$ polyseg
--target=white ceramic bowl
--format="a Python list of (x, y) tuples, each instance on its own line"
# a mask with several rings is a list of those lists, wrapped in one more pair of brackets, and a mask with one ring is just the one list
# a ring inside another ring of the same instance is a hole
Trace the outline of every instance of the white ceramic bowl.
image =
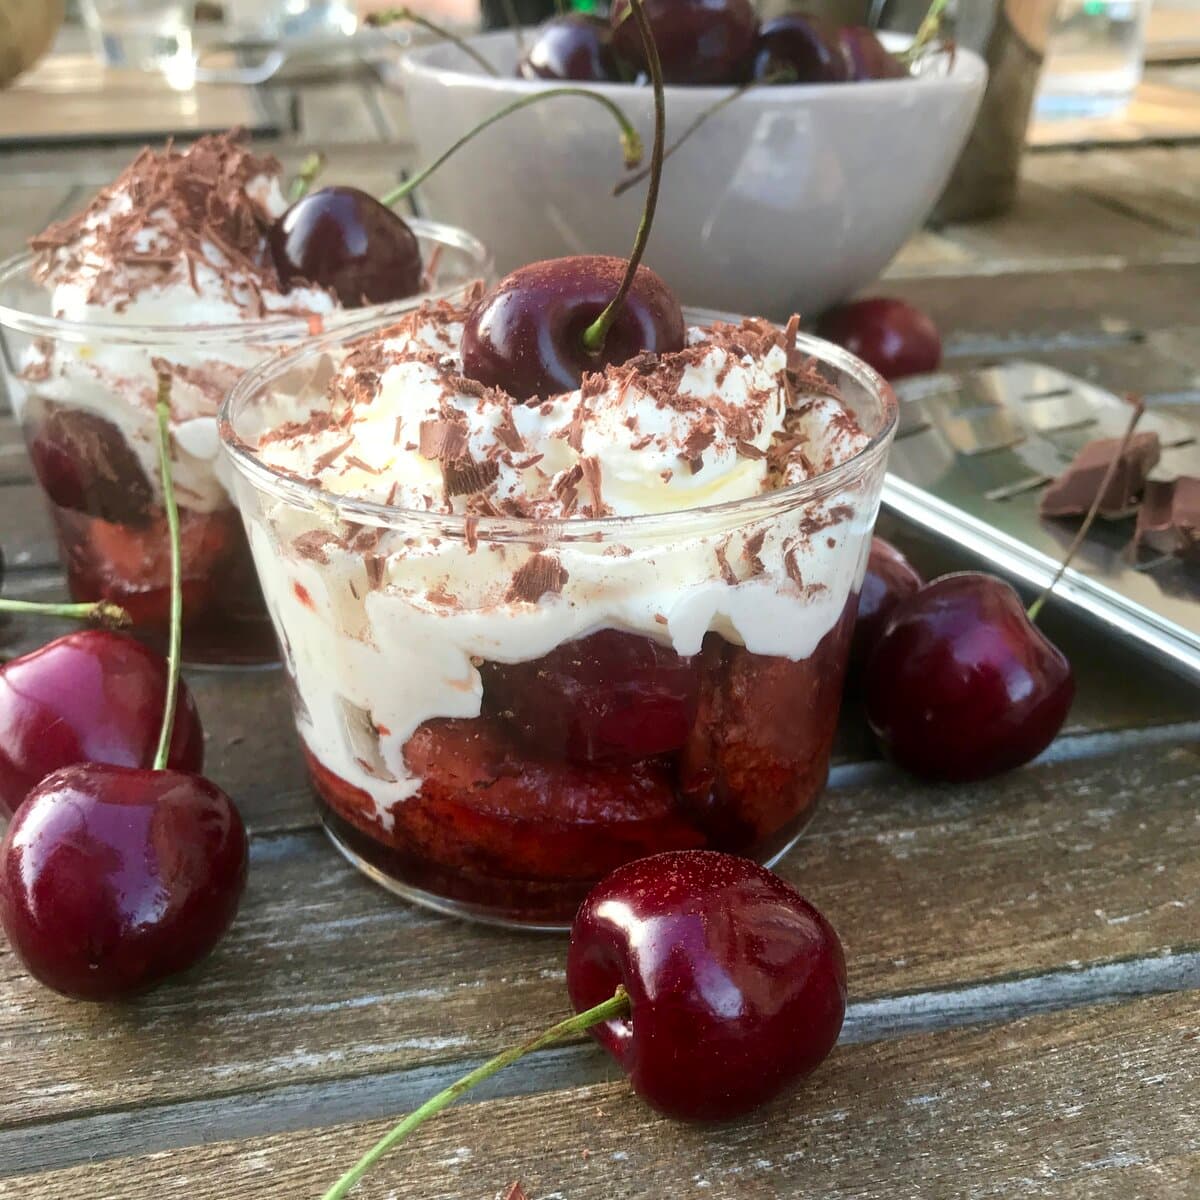
[[(812, 315), (874, 279), (931, 211), (970, 129), (987, 77), (980, 57), (959, 49), (951, 66), (943, 60), (915, 79), (828, 85), (784, 85), (752, 90), (713, 116), (668, 160), (646, 261), (664, 276), (684, 303), (784, 318), (794, 311)], [(578, 97), (560, 97), (521, 111), (488, 129), (440, 168), (421, 189), (425, 205), (435, 218), (468, 228), (493, 248), (501, 273), (537, 259), (576, 253), (628, 254), (644, 199), (644, 183), (614, 199), (611, 188), (624, 177), (616, 124), (600, 105)], [(451, 43), (441, 43), (408, 52), (399, 70), (422, 163), (506, 103), (548, 86), (513, 78), (516, 53), (511, 31), (481, 35), (471, 41), (501, 72), (488, 77)], [(671, 86), (666, 101), (668, 143), (728, 88)], [(652, 92), (647, 86), (588, 85), (621, 105), (649, 145), (653, 122)]]

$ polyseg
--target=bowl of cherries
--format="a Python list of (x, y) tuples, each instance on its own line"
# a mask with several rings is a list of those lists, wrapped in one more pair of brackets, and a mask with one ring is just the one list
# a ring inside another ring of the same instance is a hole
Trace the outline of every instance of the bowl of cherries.
[[(905, 52), (911, 39), (855, 27), (840, 28), (795, 11), (761, 23), (748, 0), (654, 0), (645, 7), (666, 76), (667, 159), (663, 175), (664, 196), (645, 261), (672, 282), (684, 303), (776, 317), (825, 309), (875, 278), (933, 208), (972, 123), (988, 74), (977, 55), (931, 43), (915, 55)], [(488, 138), (473, 142), (427, 182), (424, 200), (437, 217), (470, 228), (496, 249), (499, 270), (567, 253), (623, 253), (643, 199), (645, 180), (624, 170), (609, 124), (595, 106), (569, 99), (520, 111)], [(414, 134), (423, 158), (461, 136), (501, 105), (564, 84), (595, 90), (618, 103), (649, 143), (654, 105), (628, 3), (618, 2), (607, 19), (571, 14), (522, 32), (523, 51), (507, 29), (469, 39), (466, 46), (445, 40), (407, 53), (397, 74), (410, 106)]]

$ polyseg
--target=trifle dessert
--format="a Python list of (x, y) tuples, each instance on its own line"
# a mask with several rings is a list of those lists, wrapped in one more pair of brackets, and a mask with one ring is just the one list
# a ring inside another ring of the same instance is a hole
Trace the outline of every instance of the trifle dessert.
[[(181, 509), (186, 657), (192, 662), (252, 662), (273, 659), (277, 653), (237, 513), (216, 467), (219, 447), (215, 418), (221, 400), (245, 369), (281, 348), (364, 313), (344, 305), (333, 290), (294, 277), (283, 283), (267, 244), (272, 225), (288, 210), (282, 167), (273, 157), (254, 153), (237, 131), (201, 139), (188, 149), (144, 150), (114, 183), (100, 191), (79, 214), (51, 225), (31, 241), (31, 252), (0, 267), (0, 317), (7, 391), (25, 432), (35, 473), (49, 501), (71, 590), (77, 600), (109, 599), (127, 608), (138, 630), (154, 638), (165, 633), (169, 607), (169, 549), (156, 465), (154, 406), (160, 372), (170, 375), (175, 482)], [(455, 230), (413, 222), (431, 267), (425, 290), (453, 295), (487, 270), (482, 246)], [(389, 306), (396, 313), (420, 300)]]
[(220, 429), (237, 471), (235, 489), (292, 683), (297, 722), (327, 827), (342, 849), (379, 880), (415, 900), (485, 919), (551, 927), (568, 920), (588, 886), (618, 864), (659, 850), (710, 846), (773, 861), (799, 834), (825, 781), (847, 654), (896, 408), (887, 384), (844, 351), (771, 324), (689, 312), (685, 346), (585, 374), (578, 389), (525, 401), (464, 376), (461, 342), (470, 304), (436, 302), (349, 338), (330, 336), (245, 376), (228, 401)]

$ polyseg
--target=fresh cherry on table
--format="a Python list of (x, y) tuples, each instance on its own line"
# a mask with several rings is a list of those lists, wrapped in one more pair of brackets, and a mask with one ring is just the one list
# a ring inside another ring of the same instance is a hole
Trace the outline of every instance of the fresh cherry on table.
[(1034, 758), (1052, 741), (1064, 723), (1074, 695), (1073, 672), (1067, 659), (1030, 620), (1017, 593), (1006, 582), (986, 574), (967, 572), (936, 579), (896, 605), (866, 665), (864, 689), (867, 718), (888, 757), (915, 774), (933, 779), (969, 782), (1012, 769)]
[(527, 80), (566, 80), (600, 82), (614, 80), (619, 77), (612, 45), (612, 36), (607, 20), (579, 13), (569, 13), (544, 23), (518, 64), (517, 74)]
[[(644, 9), (661, 60), (664, 80), (669, 84), (713, 84), (738, 82), (745, 76), (758, 22), (750, 0), (645, 0)], [(643, 71), (647, 68), (646, 54), (637, 25), (630, 14), (630, 0), (615, 0), (610, 15), (614, 48), (620, 57)]]
[(666, 283), (650, 269), (640, 265), (601, 352), (593, 355), (584, 347), (583, 334), (616, 294), (626, 268), (626, 260), (605, 256), (571, 256), (531, 264), (514, 271), (480, 299), (465, 323), (462, 344), (464, 375), (485, 385), (499, 387), (520, 400), (549, 396), (577, 388), (584, 373), (623, 363), (641, 352), (664, 353), (683, 349), (685, 329), (681, 307)]
[[(154, 758), (167, 687), (168, 667), (163, 657), (129, 636), (100, 628), (71, 633), (0, 666), (0, 815), (12, 815), (33, 787), (58, 768), (81, 762), (104, 763), (127, 767), (148, 767)], [(175, 769), (198, 772), (203, 764), (204, 742), (198, 711), (186, 684), (180, 684), (168, 763)]]
[(272, 226), (267, 239), (280, 280), (286, 287), (307, 283), (331, 289), (343, 305), (350, 308), (402, 299), (420, 292), (423, 266), (418, 239), (402, 218), (376, 198), (354, 187), (332, 186), (311, 191), (293, 204)]
[(629, 764), (679, 750), (687, 741), (695, 718), (699, 688), (699, 664), (647, 638), (626, 632), (606, 630), (563, 644), (539, 659), (515, 664), (488, 663), (483, 669), (486, 707), (517, 732), (527, 744), (552, 755), (562, 754), (576, 764)]
[(841, 943), (828, 921), (791, 886), (752, 861), (713, 851), (684, 850), (657, 854), (619, 867), (588, 893), (573, 922), (567, 957), (567, 983), (575, 1014), (522, 1045), (500, 1053), (425, 1102), (392, 1128), (324, 1193), (322, 1200), (344, 1200), (379, 1158), (436, 1113), (523, 1056), (588, 1030), (613, 1056), (641, 1098), (671, 1118), (686, 1120), (728, 1120), (749, 1112), (815, 1069), (836, 1044), (847, 1007), (845, 965)]
[(889, 542), (876, 536), (872, 540), (866, 571), (860, 592), (851, 650), (851, 659), (857, 665), (863, 664), (881, 635), (893, 610), (901, 601), (917, 592), (923, 584), (923, 578), (904, 555)]
[(248, 860), (246, 834), (235, 806), (218, 787), (197, 775), (171, 770), (152, 770), (82, 763), (56, 772), (33, 789), (15, 816), (0, 847), (0, 920), (14, 950), (35, 978), (64, 995), (89, 1000), (115, 999), (137, 993), (197, 962), (211, 951), (234, 919), (244, 886)]
[(840, 43), (837, 29), (822, 19), (802, 12), (790, 12), (763, 22), (754, 41), (751, 74), (755, 80), (766, 79), (786, 70), (794, 75), (793, 83), (834, 83), (846, 81), (849, 77), (848, 64)]
[(846, 990), (844, 958), (839, 938), (824, 917), (784, 881), (751, 861), (711, 851), (681, 851), (655, 855), (618, 868), (589, 893), (573, 922), (566, 975), (573, 1007), (584, 1011), (611, 996), (619, 984), (629, 995), (629, 1013), (592, 1027), (591, 1034), (620, 1064), (638, 1095), (668, 1116), (691, 1120), (725, 1120), (744, 1114), (819, 1066), (835, 1044), (845, 1016)]
[(886, 49), (873, 30), (864, 26), (843, 26), (838, 31), (838, 38), (848, 70), (848, 78), (855, 82), (909, 77), (911, 72), (896, 56)]
[(876, 297), (854, 301), (827, 311), (818, 321), (817, 331), (820, 336), (841, 345), (866, 362), (888, 380), (892, 380), (914, 374), (936, 370), (940, 364), (942, 351), (940, 335), (931, 319), (913, 305), (895, 298)]

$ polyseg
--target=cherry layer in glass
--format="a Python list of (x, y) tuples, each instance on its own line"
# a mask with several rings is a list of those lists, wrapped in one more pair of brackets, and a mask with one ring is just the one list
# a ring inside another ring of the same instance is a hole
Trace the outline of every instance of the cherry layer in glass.
[(432, 304), (350, 342), (330, 336), (245, 376), (224, 407), (220, 431), (236, 469), (234, 489), (291, 678), (297, 722), (327, 828), (337, 845), (370, 876), (408, 898), (479, 919), (549, 928), (567, 922), (590, 885), (616, 865), (660, 850), (710, 846), (773, 862), (799, 835), (825, 782), (847, 654), (896, 408), (889, 388), (868, 368), (835, 346), (763, 323), (690, 311), (687, 348), (586, 375), (581, 390), (523, 404), (463, 377), (460, 342), (466, 309)]
[[(271, 220), (285, 209), (279, 163), (252, 152), (233, 135), (204, 138), (189, 151), (143, 152), (115, 183), (101, 191), (78, 216), (51, 226), (32, 242), (32, 252), (0, 265), (0, 331), (7, 388), (26, 437), (34, 471), (49, 504), (71, 591), (79, 601), (104, 597), (125, 606), (148, 641), (165, 641), (169, 604), (169, 548), (156, 464), (155, 399), (160, 370), (172, 378), (173, 457), (182, 528), (185, 657), (194, 664), (272, 662), (279, 656), (236, 510), (219, 471), (215, 413), (229, 388), (248, 366), (321, 330), (365, 315), (343, 307), (331, 292), (303, 284), (284, 288), (272, 264), (265, 235)], [(488, 272), (487, 256), (479, 243), (448, 227), (412, 222), (434, 274), (428, 282), (434, 294), (453, 295)], [(386, 307), (395, 314), (420, 302), (419, 296)]]

